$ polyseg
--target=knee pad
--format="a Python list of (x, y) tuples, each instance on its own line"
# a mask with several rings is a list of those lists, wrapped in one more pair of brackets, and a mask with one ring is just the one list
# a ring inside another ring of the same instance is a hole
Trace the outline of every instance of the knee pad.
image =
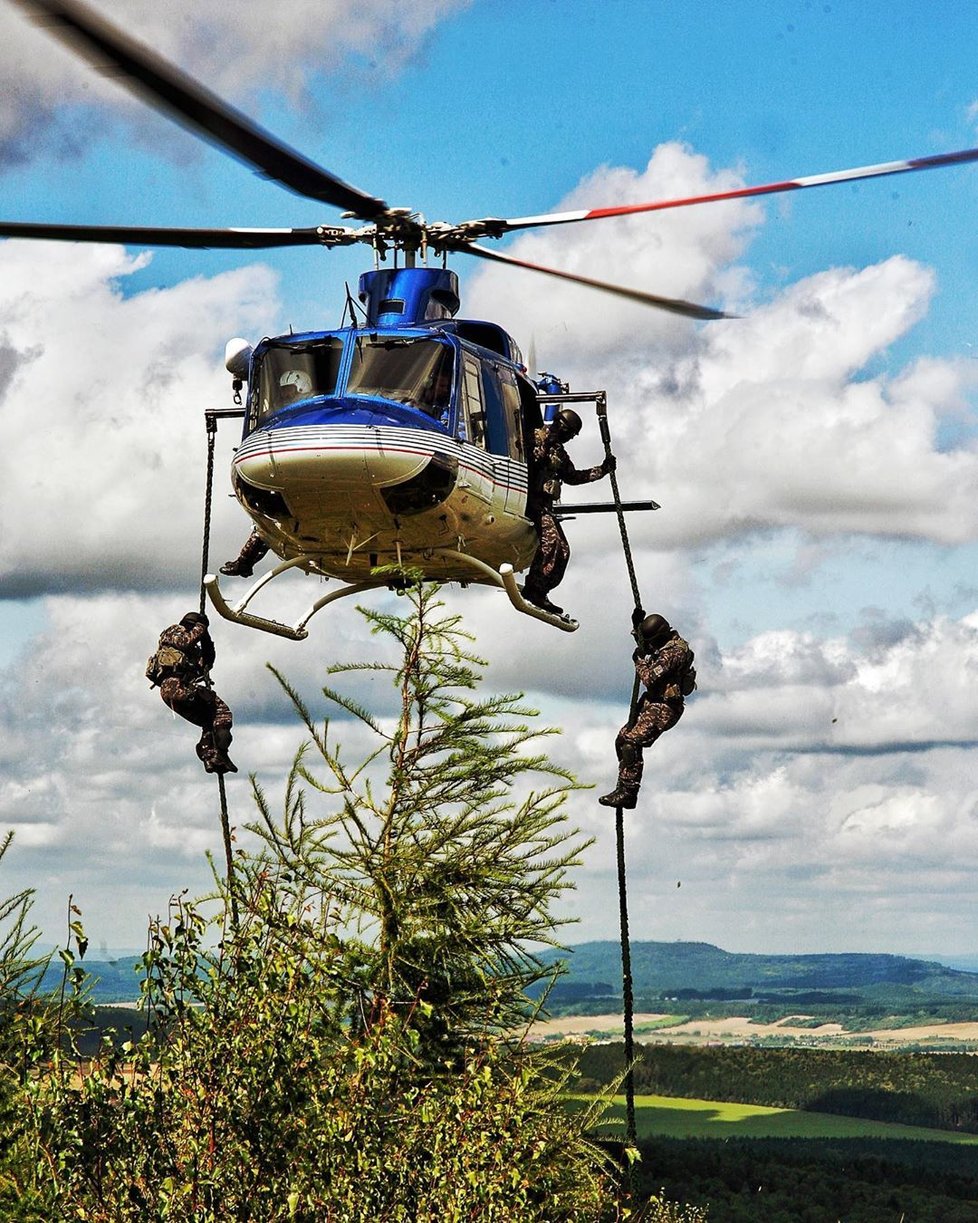
[(628, 766), (634, 766), (641, 765), (642, 761), (642, 749), (636, 745), (626, 741), (621, 742), (618, 752), (618, 757), (621, 764)]
[(222, 727), (215, 727), (212, 731), (212, 739), (215, 747), (221, 751), (226, 751), (229, 747), (232, 741), (232, 736), (230, 728), (221, 726)]

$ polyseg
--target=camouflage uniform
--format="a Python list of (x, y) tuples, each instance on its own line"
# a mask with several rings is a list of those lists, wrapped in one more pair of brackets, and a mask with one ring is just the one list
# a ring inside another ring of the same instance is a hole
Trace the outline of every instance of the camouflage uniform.
[(610, 470), (605, 463), (583, 470), (576, 469), (558, 436), (555, 422), (535, 430), (527, 514), (536, 527), (539, 540), (537, 551), (529, 569), (523, 592), (525, 600), (540, 606), (547, 605), (549, 593), (563, 580), (570, 554), (569, 544), (554, 511), (554, 502), (559, 499), (562, 483), (581, 485), (601, 479)]
[(160, 635), (159, 647), (172, 646), (184, 655), (185, 663), (172, 668), (172, 673), (160, 683), (160, 696), (169, 709), (203, 730), (196, 751), (207, 772), (237, 771), (226, 753), (231, 741), (232, 714), (227, 704), (203, 683), (214, 661), (215, 651), (206, 624), (198, 623), (188, 627), (179, 623), (169, 627)]
[(635, 718), (620, 729), (615, 744), (619, 765), (618, 791), (634, 798), (640, 787), (643, 770), (643, 749), (652, 745), (660, 735), (674, 726), (684, 713), (684, 698), (679, 684), (692, 659), (689, 645), (673, 630), (666, 642), (647, 656), (637, 651), (633, 656), (635, 670), (646, 689), (640, 701)]
[(221, 566), (220, 573), (232, 576), (250, 577), (253, 573), (254, 566), (262, 560), (269, 550), (269, 546), (256, 529), (253, 529), (240, 551), (237, 557)]

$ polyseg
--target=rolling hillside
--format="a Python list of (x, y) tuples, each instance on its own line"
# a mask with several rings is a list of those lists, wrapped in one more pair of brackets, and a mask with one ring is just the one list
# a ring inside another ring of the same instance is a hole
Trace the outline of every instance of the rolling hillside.
[[(771, 955), (732, 953), (705, 942), (633, 942), (631, 949), (633, 988), (636, 999), (746, 1001), (757, 1003), (838, 1003), (848, 1005), (878, 1001), (938, 1000), (978, 1004), (978, 973), (949, 968), (939, 963), (890, 954), (836, 953), (797, 955)], [(621, 998), (620, 948), (616, 941), (583, 943), (562, 953), (550, 952), (542, 957), (547, 963), (562, 960), (568, 969), (550, 996), (551, 1004), (566, 1007), (576, 1002)]]

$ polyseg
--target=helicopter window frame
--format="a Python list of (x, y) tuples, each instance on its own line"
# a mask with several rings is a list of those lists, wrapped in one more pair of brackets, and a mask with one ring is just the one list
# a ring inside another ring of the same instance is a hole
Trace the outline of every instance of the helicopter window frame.
[(249, 428), (253, 429), (270, 416), (301, 401), (335, 394), (343, 361), (344, 341), (338, 336), (323, 336), (311, 341), (295, 342), (272, 341), (259, 349), (252, 372), (253, 386), (249, 406)]
[(464, 438), (482, 449), (486, 449), (486, 422), (485, 395), (482, 383), (481, 362), (471, 354), (462, 352), (463, 364), (460, 406), (464, 415)]
[(452, 402), (455, 378), (455, 349), (446, 341), (428, 336), (402, 336), (375, 333), (357, 337), (346, 379), (345, 394), (354, 397), (377, 398), (406, 404), (447, 425)]

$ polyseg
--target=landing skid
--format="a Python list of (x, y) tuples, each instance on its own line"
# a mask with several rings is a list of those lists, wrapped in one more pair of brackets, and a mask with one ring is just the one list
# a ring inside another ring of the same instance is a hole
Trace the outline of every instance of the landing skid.
[[(290, 625), (246, 611), (253, 598), (276, 577), (290, 569), (309, 561), (309, 556), (300, 556), (282, 562), (260, 577), (236, 603), (228, 604), (220, 588), (218, 575), (210, 573), (205, 576), (204, 585), (213, 607), (223, 618), (242, 625), (294, 640), (304, 640), (308, 635), (308, 623), (315, 614), (330, 603), (346, 596), (389, 585), (389, 576), (346, 585), (316, 600), (296, 622)], [(474, 557), (451, 550), (439, 550), (439, 556), (476, 571), (484, 582), (503, 589), (516, 610), (566, 632), (577, 631), (578, 622), (569, 617), (547, 612), (526, 601), (520, 592), (512, 565), (505, 563), (497, 570)]]
[(503, 589), (516, 610), (566, 632), (576, 631), (579, 626), (578, 622), (567, 616), (547, 612), (524, 599), (517, 584), (515, 575), (512, 565), (503, 562), (498, 571), (473, 557), (455, 551), (445, 550), (441, 554), (466, 564), (482, 573), (489, 582)]
[(230, 606), (221, 592), (217, 575), (208, 573), (204, 579), (204, 585), (213, 606), (222, 617), (240, 624), (294, 640), (304, 640), (308, 635), (307, 624), (313, 616), (326, 605), (343, 597), (386, 584), (382, 581), (365, 581), (345, 586), (326, 595), (314, 602), (300, 619), (291, 625), (256, 615), (245, 610), (252, 599), (261, 589), (282, 573), (308, 560), (307, 556), (300, 556), (281, 563), (263, 575), (251, 586), (242, 599)]

